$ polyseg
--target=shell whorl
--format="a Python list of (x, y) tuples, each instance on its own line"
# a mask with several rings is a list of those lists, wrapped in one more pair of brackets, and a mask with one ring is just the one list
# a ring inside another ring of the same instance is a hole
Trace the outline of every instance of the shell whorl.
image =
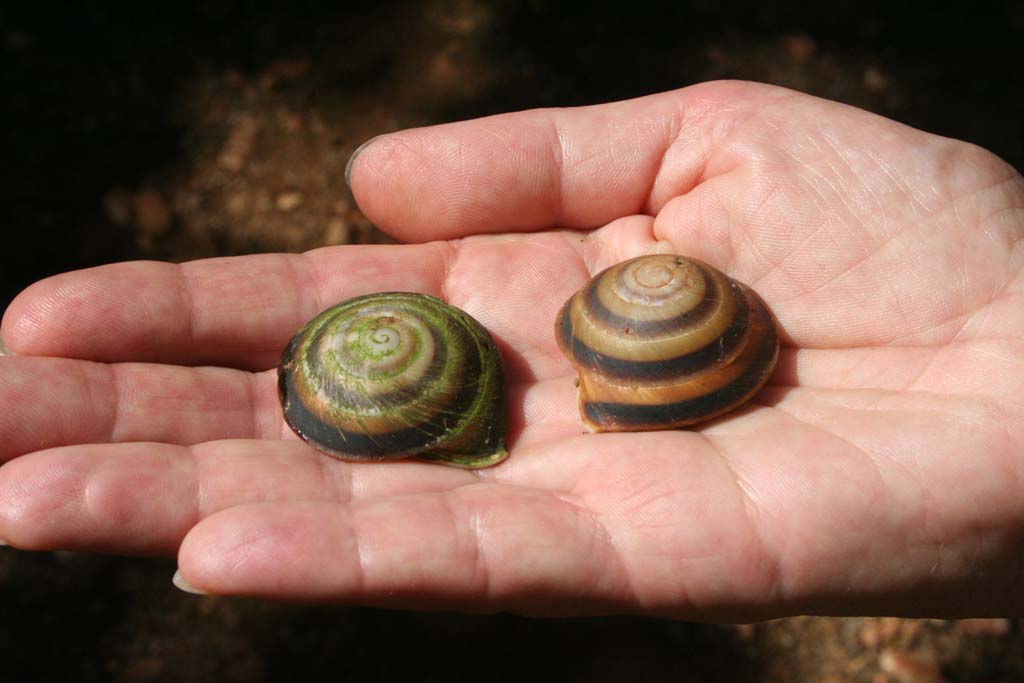
[(465, 467), (493, 465), (505, 457), (505, 390), (500, 355), (487, 331), (471, 316), (431, 296), (408, 293), (379, 293), (349, 299), (321, 313), (300, 330), (285, 349), (279, 370), (279, 392), (286, 421), (299, 436), (324, 452), (346, 459), (365, 460), (399, 459), (413, 455)]
[(681, 427), (708, 420), (734, 408), (757, 392), (770, 376), (778, 354), (778, 339), (772, 315), (754, 291), (701, 261), (674, 255), (656, 255), (636, 258), (613, 266), (597, 275), (562, 307), (555, 327), (559, 345), (580, 373), (580, 411), (586, 426), (595, 431), (635, 431)]

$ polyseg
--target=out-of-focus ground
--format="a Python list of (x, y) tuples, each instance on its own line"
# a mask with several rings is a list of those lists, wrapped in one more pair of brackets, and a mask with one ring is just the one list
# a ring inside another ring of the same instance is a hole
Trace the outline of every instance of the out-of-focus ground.
[[(0, 307), (32, 281), (56, 272), (134, 257), (173, 260), (385, 240), (359, 213), (341, 178), (353, 147), (379, 132), (535, 106), (574, 105), (626, 98), (717, 78), (743, 78), (776, 83), (863, 107), (927, 130), (979, 143), (1024, 168), (1024, 3), (802, 3), (791, 0), (722, 9), (712, 0), (637, 3), (451, 0), (334, 3), (305, 0), (277, 8), (266, 2), (195, 0), (176, 3), (34, 2), (0, 7), (0, 129), (3, 256), (0, 265)], [(598, 681), (849, 681), (871, 683), (996, 682), (1024, 680), (1024, 641), (1015, 622), (797, 618), (750, 626), (704, 626), (635, 618), (535, 621), (504, 615), (485, 617), (285, 605), (185, 595), (170, 586), (174, 562), (0, 549), (0, 681), (187, 681), (552, 679)]]

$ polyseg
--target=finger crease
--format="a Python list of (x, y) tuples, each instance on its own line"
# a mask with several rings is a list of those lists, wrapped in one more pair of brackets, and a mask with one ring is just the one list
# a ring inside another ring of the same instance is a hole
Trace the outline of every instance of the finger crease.
[(264, 438), (264, 435), (259, 415), (258, 398), (258, 391), (256, 385), (258, 375), (249, 373), (245, 373), (245, 378), (246, 398), (250, 415), (250, 432), (251, 438)]
[[(490, 570), (484, 543), (479, 511), (474, 508), (470, 511), (466, 528), (468, 532), (467, 549), (472, 555), (466, 566), (473, 566), (471, 586), (479, 586), (480, 595), (491, 596), (493, 590)], [(442, 499), (457, 538), (459, 535), (457, 520), (458, 516), (452, 504), (450, 496), (443, 494)]]
[(197, 344), (196, 333), (196, 301), (190, 277), (186, 269), (188, 264), (186, 264), (175, 268), (180, 293), (185, 314), (183, 318), (185, 339), (184, 348), (192, 348)]
[(354, 595), (366, 595), (368, 588), (366, 563), (358, 531), (358, 526), (355, 522), (354, 513), (350, 512), (347, 519), (348, 525), (348, 535), (351, 540), (352, 547), (351, 554), (356, 560), (354, 568), (356, 574), (353, 582), (355, 587), (350, 593)]
[(295, 284), (297, 298), (295, 309), (301, 311), (303, 320), (310, 317), (302, 304), (307, 295), (311, 297), (314, 303), (313, 315), (325, 310), (320, 284), (320, 280), (316, 273), (316, 263), (309, 257), (309, 252), (295, 255), (285, 255), (284, 259), (289, 272), (290, 278)]
[(556, 119), (552, 117), (550, 121), (553, 138), (552, 142), (557, 144), (549, 145), (549, 152), (554, 170), (552, 181), (554, 185), (551, 195), (556, 203), (552, 224), (561, 225), (565, 223), (564, 217), (566, 213), (563, 194), (565, 182), (564, 176), (566, 151), (564, 135)]
[(780, 565), (780, 558), (768, 551), (764, 537), (757, 524), (755, 511), (757, 506), (745, 481), (727, 457), (717, 446), (714, 439), (702, 434), (705, 443), (727, 470), (737, 492), (749, 532), (749, 537), (755, 547), (751, 549), (757, 559), (757, 563), (764, 571), (763, 599), (768, 603), (774, 598), (781, 598), (780, 579), (782, 572)]
[[(109, 442), (115, 443), (121, 440), (122, 405), (122, 401), (127, 399), (122, 393), (124, 389), (124, 383), (121, 376), (121, 372), (118, 365), (106, 365), (108, 370), (111, 393), (113, 397), (112, 413), (110, 417), (110, 425), (108, 439)], [(92, 394), (92, 389), (88, 382), (86, 383), (89, 393)], [(97, 405), (92, 400), (91, 405)]]

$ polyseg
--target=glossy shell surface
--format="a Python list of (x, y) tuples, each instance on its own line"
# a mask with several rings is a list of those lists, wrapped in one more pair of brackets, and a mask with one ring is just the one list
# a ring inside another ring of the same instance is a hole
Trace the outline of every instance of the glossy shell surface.
[(765, 384), (776, 363), (779, 344), (774, 321), (765, 303), (753, 290), (701, 261), (677, 255), (652, 255), (629, 260), (601, 272), (563, 306), (557, 319), (555, 332), (559, 345), (579, 372), (579, 407), (584, 424), (592, 431), (640, 431), (684, 427), (717, 417), (747, 401)]
[(495, 464), (507, 457), (505, 380), (499, 353), (489, 333), (470, 315), (431, 296), (409, 293), (379, 293), (349, 299), (321, 313), (297, 333), (284, 352), (279, 370), (279, 392), (286, 422), (302, 438), (323, 452), (347, 460), (389, 460), (412, 456), (471, 469)]

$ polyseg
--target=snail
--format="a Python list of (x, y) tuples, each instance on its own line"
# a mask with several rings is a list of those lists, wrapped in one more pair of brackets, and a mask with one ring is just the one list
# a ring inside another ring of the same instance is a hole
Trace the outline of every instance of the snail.
[(752, 397), (766, 382), (777, 360), (779, 344), (774, 320), (764, 301), (751, 289), (699, 260), (675, 255), (653, 255), (631, 259), (602, 271), (568, 300), (559, 313), (555, 328), (558, 344), (578, 371), (579, 407), (583, 421), (590, 431), (640, 431), (679, 428), (708, 420), (734, 409)]
[(487, 330), (468, 314), (431, 296), (411, 293), (377, 293), (349, 299), (321, 312), (298, 332), (285, 349), (278, 372), (279, 393), (286, 422), (302, 439), (329, 455), (348, 460), (388, 460), (412, 457), (467, 468), (478, 468), (495, 464), (507, 457), (505, 380), (500, 354)]

